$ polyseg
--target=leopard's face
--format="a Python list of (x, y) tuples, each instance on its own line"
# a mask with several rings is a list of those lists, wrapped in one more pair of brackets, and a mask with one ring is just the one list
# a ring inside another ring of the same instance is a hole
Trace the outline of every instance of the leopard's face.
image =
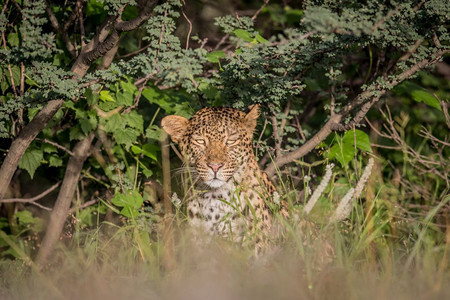
[(252, 147), (252, 136), (256, 124), (256, 120), (259, 115), (259, 108), (255, 107), (248, 113), (238, 110), (230, 108), (211, 107), (200, 110), (188, 120), (178, 116), (169, 116), (164, 118), (162, 122), (162, 127), (172, 138), (179, 146), (184, 155), (189, 159), (190, 164), (196, 168), (198, 175), (204, 183), (213, 188), (218, 188), (230, 180), (233, 176), (240, 168), (244, 168), (254, 157)]

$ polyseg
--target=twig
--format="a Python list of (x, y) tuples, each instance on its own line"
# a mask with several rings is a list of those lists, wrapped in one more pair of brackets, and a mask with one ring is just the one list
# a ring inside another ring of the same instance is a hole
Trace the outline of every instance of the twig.
[(270, 0), (265, 0), (263, 4), (254, 14), (251, 18), (252, 21), (256, 21), (255, 20), (261, 12), (266, 6)]
[(432, 38), (433, 42), (437, 48), (441, 48), (442, 46), (435, 32), (434, 31), (433, 36)]
[(372, 32), (376, 30), (384, 23), (391, 18), (399, 11), (397, 6), (394, 10), (389, 11), (387, 15), (380, 19), (377, 23), (372, 26), (371, 30)]
[(295, 124), (296, 126), (302, 139), (305, 141), (306, 141), (306, 137), (304, 133), (303, 134), (303, 130), (298, 117), (297, 115), (294, 116)]
[(6, 11), (8, 4), (9, 0), (6, 0), (3, 7), (2, 12), (1, 14), (4, 15)]
[(56, 189), (57, 189), (61, 182), (58, 182), (38, 195), (31, 198), (16, 198), (4, 199), (0, 199), (0, 203), (26, 203), (34, 205), (39, 207), (48, 211), (51, 211), (52, 209), (42, 205), (36, 202), (52, 192)]
[[(256, 151), (258, 151), (260, 143), (261, 143), (262, 137), (264, 133), (268, 123), (267, 118), (264, 118), (264, 122), (263, 127), (261, 131), (257, 141), (256, 144)], [(256, 156), (258, 156), (257, 153), (259, 152), (256, 152)]]
[(147, 79), (138, 90), (138, 94), (136, 96), (134, 104), (125, 109), (121, 114), (122, 115), (132, 112), (130, 111), (136, 108), (137, 107), (138, 107), (140, 99), (142, 95), (142, 92), (145, 87), (148, 80), (149, 79)]
[(330, 114), (332, 117), (335, 113), (335, 85), (333, 84), (331, 85), (330, 98)]
[(182, 14), (188, 23), (189, 24), (189, 28), (186, 40), (186, 48), (184, 49), (188, 50), (189, 46), (190, 37), (192, 30), (192, 23), (189, 19), (185, 13), (183, 9), (181, 9)]
[(371, 143), (371, 147), (381, 148), (386, 149), (401, 150), (402, 148), (399, 146), (391, 146), (376, 144)]
[(275, 143), (275, 154), (276, 158), (280, 157), (281, 155), (281, 141), (278, 128), (277, 119), (275, 115), (273, 115), (269, 117), (269, 118), (271, 122), (273, 130), (273, 135)]
[(179, 151), (174, 145), (173, 143), (170, 143), (170, 145), (172, 149), (176, 154), (181, 161), (184, 161), (185, 159), (181, 153)]
[(448, 107), (449, 107), (448, 103), (447, 103), (439, 98), (436, 94), (435, 92), (434, 95), (437, 99), (438, 99), (442, 109), (442, 111), (444, 115), (446, 122), (448, 128), (450, 129), (450, 116), (448, 112)]
[(290, 99), (287, 103), (283, 113), (285, 117), (285, 118), (282, 119), (280, 123), (280, 130), (279, 130), (281, 135), (283, 135), (284, 130), (287, 120), (290, 110), (291, 101)]
[(398, 61), (404, 61), (410, 58), (411, 55), (416, 51), (423, 41), (423, 39), (418, 39), (420, 40), (416, 40), (415, 44), (411, 47), (409, 48), (407, 52), (398, 59)]
[(208, 42), (208, 38), (204, 38), (201, 43), (199, 49), (203, 49), (207, 42)]
[(55, 31), (60, 34), (65, 44), (67, 49), (71, 55), (72, 57), (76, 57), (76, 51), (75, 47), (70, 39), (68, 34), (67, 31), (69, 27), (73, 22), (75, 19), (77, 15), (77, 9), (74, 9), (71, 15), (66, 21), (62, 29), (61, 27), (49, 4), (47, 0), (45, 0), (46, 7), (46, 11), (49, 18), (51, 24)]
[[(7, 68), (8, 68), (11, 84), (15, 98), (17, 99), (18, 97), (17, 91), (15, 85), (15, 84), (11, 67), (11, 66), (8, 62)], [(2, 31), (2, 38), (4, 50), (7, 50), (6, 43), (6, 41), (4, 31)]]
[(40, 138), (36, 138), (35, 140), (43, 142), (54, 146), (66, 152), (70, 155), (73, 156), (73, 152), (66, 148), (67, 147), (62, 146), (57, 143), (50, 140), (43, 138), (45, 139)]
[(80, 31), (80, 35), (81, 49), (82, 51), (86, 44), (85, 41), (85, 36), (84, 21), (82, 7), (82, 0), (77, 0), (76, 4), (77, 8), (78, 17), (79, 21)]
[(136, 55), (144, 51), (149, 47), (152, 45), (150, 44), (147, 45), (133, 52), (129, 53), (119, 56), (116, 56), (120, 59), (131, 57)]
[(95, 204), (99, 202), (99, 200), (98, 199), (95, 199), (88, 201), (77, 207), (73, 207), (69, 209), (68, 214), (72, 214), (79, 210), (81, 210), (85, 208)]
[(25, 66), (23, 62), (21, 62), (21, 71), (20, 88), (20, 94), (22, 97), (25, 91)]
[(220, 49), (218, 48), (229, 38), (230, 34), (225, 34), (221, 39), (216, 45), (214, 48), (214, 50)]
[(450, 147), (450, 143), (446, 141), (443, 141), (437, 138), (431, 134), (428, 130), (424, 129), (422, 129), (419, 133), (420, 136), (424, 137), (436, 142), (445, 146)]

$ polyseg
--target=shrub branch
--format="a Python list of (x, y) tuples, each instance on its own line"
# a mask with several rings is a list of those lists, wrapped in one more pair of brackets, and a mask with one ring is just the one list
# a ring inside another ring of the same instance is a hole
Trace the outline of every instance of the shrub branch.
[[(270, 178), (276, 173), (276, 168), (280, 168), (302, 157), (311, 151), (333, 131), (342, 131), (351, 128), (359, 123), (374, 104), (388, 91), (413, 75), (420, 70), (433, 64), (440, 60), (445, 53), (449, 53), (450, 49), (441, 49), (435, 53), (429, 58), (421, 61), (400, 74), (394, 79), (386, 84), (386, 87), (376, 87), (365, 91), (360, 94), (349, 103), (338, 113), (333, 114), (322, 128), (309, 140), (303, 145), (297, 149), (276, 158), (273, 163), (268, 166), (265, 171)], [(359, 109), (349, 123), (341, 125), (341, 121), (356, 109)]]

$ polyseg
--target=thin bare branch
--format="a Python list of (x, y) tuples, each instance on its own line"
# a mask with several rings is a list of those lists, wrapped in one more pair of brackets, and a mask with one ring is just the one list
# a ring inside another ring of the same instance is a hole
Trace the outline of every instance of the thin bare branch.
[(125, 109), (121, 114), (123, 115), (129, 113), (134, 109), (138, 107), (140, 99), (142, 95), (142, 92), (145, 87), (147, 83), (148, 79), (147, 79), (138, 90), (138, 94), (136, 96), (134, 104)]
[(31, 198), (16, 198), (4, 199), (0, 199), (0, 203), (29, 203), (34, 202), (41, 199), (53, 191), (59, 186), (61, 182), (58, 182), (52, 186), (36, 196), (35, 196)]
[(279, 133), (278, 125), (276, 116), (275, 115), (271, 115), (269, 118), (272, 125), (274, 141), (275, 153), (276, 158), (281, 156), (281, 141)]
[(77, 12), (79, 21), (80, 31), (80, 36), (81, 48), (82, 50), (85, 46), (86, 45), (85, 41), (85, 37), (84, 20), (82, 8), (82, 0), (77, 0), (76, 4), (77, 8)]
[(265, 0), (262, 6), (256, 11), (252, 17), (251, 16), (252, 21), (255, 21), (258, 16), (265, 7), (266, 7), (270, 0)]
[(95, 199), (88, 201), (77, 207), (72, 207), (68, 212), (69, 215), (74, 213), (85, 208), (93, 205), (99, 202), (99, 200), (98, 199)]
[[(15, 85), (15, 84), (11, 67), (11, 66), (8, 62), (8, 70), (10, 78), (11, 84), (15, 98), (17, 99), (18, 95)], [(1, 36), (2, 38), (4, 50), (7, 50), (6, 43), (6, 41), (4, 32), (3, 30)]]
[(67, 147), (62, 146), (57, 143), (47, 139), (36, 138), (37, 141), (40, 141), (54, 146), (66, 152), (70, 155), (73, 156), (73, 152), (66, 148)]
[(60, 34), (65, 44), (68, 51), (71, 55), (72, 57), (76, 57), (76, 51), (75, 47), (70, 39), (69, 34), (68, 36), (67, 30), (71, 24), (72, 24), (75, 19), (77, 15), (77, 9), (74, 9), (73, 12), (64, 25), (63, 29), (61, 27), (49, 4), (47, 0), (45, 0), (46, 6), (46, 11), (49, 18), (51, 24), (55, 31)]
[(0, 203), (24, 203), (34, 205), (48, 211), (51, 211), (52, 209), (36, 202), (37, 201), (43, 198), (52, 192), (56, 189), (57, 189), (61, 182), (58, 182), (38, 195), (31, 198), (16, 198), (4, 199), (0, 199)]
[(190, 36), (192, 31), (192, 23), (189, 19), (185, 13), (183, 9), (181, 10), (182, 14), (188, 23), (189, 24), (189, 28), (188, 33), (186, 39), (186, 45), (185, 49), (187, 50), (189, 47)]

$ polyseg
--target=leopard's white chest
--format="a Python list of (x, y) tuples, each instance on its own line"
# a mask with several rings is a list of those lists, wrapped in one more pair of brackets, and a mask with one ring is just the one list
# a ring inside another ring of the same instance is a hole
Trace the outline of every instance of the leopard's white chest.
[(206, 233), (217, 234), (221, 236), (234, 237), (241, 236), (244, 222), (241, 214), (245, 205), (231, 186), (228, 185), (219, 189), (215, 189), (204, 193), (200, 195), (188, 203), (187, 208), (190, 225), (200, 229)]

